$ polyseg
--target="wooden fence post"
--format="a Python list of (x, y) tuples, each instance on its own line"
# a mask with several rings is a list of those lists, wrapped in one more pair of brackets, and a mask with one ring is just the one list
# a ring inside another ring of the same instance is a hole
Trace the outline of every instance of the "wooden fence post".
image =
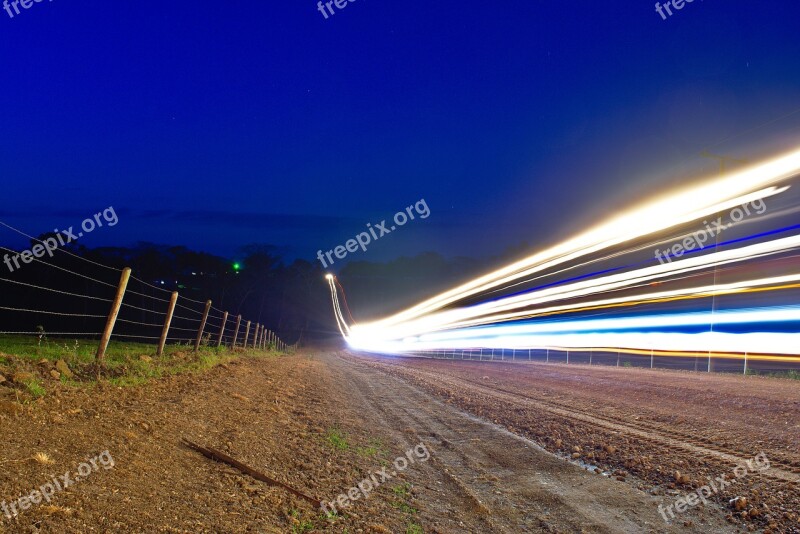
[(247, 321), (245, 334), (244, 337), (243, 344), (243, 348), (246, 350), (249, 337), (249, 333), (251, 324), (251, 321)]
[(162, 356), (173, 316), (178, 296), (178, 292), (173, 292), (171, 296), (159, 344), (157, 352), (157, 356)]
[(260, 334), (260, 330), (261, 326), (259, 322), (258, 324), (257, 322), (254, 334), (253, 342), (252, 347), (254, 350), (256, 347), (257, 341)]
[(221, 346), (228, 316), (227, 310), (224, 314), (221, 325), (219, 335), (217, 346)]
[(206, 304), (201, 323), (196, 339), (195, 344), (194, 352), (196, 353), (198, 352), (203, 333), (207, 320), (212, 302), (211, 300), (208, 300)]
[(103, 361), (105, 357), (105, 353), (119, 312), (126, 289), (131, 273), (131, 268), (125, 268), (122, 272), (116, 295), (111, 308), (104, 331), (100, 341), (96, 355), (96, 361)]
[(238, 333), (239, 333), (242, 316), (238, 314), (236, 323), (234, 336), (232, 342), (231, 348), (233, 349), (236, 347), (236, 343), (238, 338)]

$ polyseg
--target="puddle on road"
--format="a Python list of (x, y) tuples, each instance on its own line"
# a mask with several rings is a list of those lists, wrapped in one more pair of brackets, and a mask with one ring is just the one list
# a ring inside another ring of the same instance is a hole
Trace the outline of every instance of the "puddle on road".
[(556, 456), (568, 462), (578, 466), (585, 470), (590, 472), (594, 474), (597, 473), (605, 477), (609, 477), (613, 474), (609, 471), (605, 471), (599, 468), (599, 466), (594, 465), (579, 459), (574, 459), (570, 456), (560, 454), (556, 454)]
[(605, 477), (612, 477), (612, 472), (600, 469), (599, 466), (594, 465), (579, 459), (574, 459), (569, 455), (562, 454), (549, 451), (538, 443), (524, 436), (512, 432), (500, 425), (485, 420), (470, 413), (458, 410), (469, 419), (475, 422), (493, 427), (498, 431), (506, 435), (526, 443), (526, 445), (546, 454), (560, 459), (577, 466), (593, 474), (597, 473)]

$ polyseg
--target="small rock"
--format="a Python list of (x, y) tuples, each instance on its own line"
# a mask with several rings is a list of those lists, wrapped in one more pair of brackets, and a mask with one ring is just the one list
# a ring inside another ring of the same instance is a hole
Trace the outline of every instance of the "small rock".
[(66, 363), (62, 358), (56, 364), (56, 369), (67, 378), (73, 378), (74, 374)]
[(0, 375), (0, 384), (5, 383), (7, 379), (1, 374)]
[(731, 500), (730, 502), (733, 506), (736, 511), (741, 511), (745, 509), (747, 505), (747, 499), (743, 497), (735, 497), (737, 498)]
[(55, 380), (60, 380), (61, 376), (61, 374), (56, 370), (52, 370), (51, 369), (50, 374)]
[(580, 458), (581, 454), (580, 452), (575, 452), (572, 454), (572, 458), (576, 459), (579, 458)]
[(690, 481), (689, 477), (686, 475), (681, 474), (680, 471), (675, 471), (674, 476), (676, 483), (681, 484), (688, 484)]
[(21, 413), (23, 410), (23, 406), (17, 402), (9, 401), (0, 401), (0, 413), (14, 415)]
[(20, 372), (16, 372), (12, 375), (12, 379), (15, 383), (22, 384), (32, 381), (35, 377), (30, 373), (24, 372), (18, 371)]

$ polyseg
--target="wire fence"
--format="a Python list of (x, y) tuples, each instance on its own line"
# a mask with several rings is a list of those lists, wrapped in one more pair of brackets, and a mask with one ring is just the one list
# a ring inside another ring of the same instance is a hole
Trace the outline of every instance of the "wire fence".
[[(102, 362), (111, 339), (156, 345), (156, 355), (162, 355), (166, 344), (185, 344), (198, 353), (201, 346), (237, 348), (270, 349), (286, 352), (295, 347), (286, 343), (263, 324), (212, 306), (212, 302), (193, 299), (136, 277), (130, 268), (121, 269), (109, 266), (62, 248), (56, 250), (61, 256), (47, 255), (35, 246), (25, 254), (0, 246), (0, 256), (8, 267), (8, 272), (0, 267), (0, 336), (65, 336), (98, 340), (96, 359)], [(43, 242), (0, 221), (1, 225), (29, 238), (32, 244)]]

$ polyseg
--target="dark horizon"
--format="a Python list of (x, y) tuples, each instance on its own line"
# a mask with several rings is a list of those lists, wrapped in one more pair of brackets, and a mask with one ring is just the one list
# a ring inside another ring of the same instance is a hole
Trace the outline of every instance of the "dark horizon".
[(384, 261), (432, 250), (448, 257), (489, 257), (525, 242), (533, 248), (556, 242), (633, 203), (718, 171), (719, 161), (699, 155), (704, 150), (750, 161), (780, 152), (800, 141), (800, 72), (796, 62), (800, 49), (793, 23), (800, 7), (782, 2), (693, 3), (664, 21), (648, 2), (622, 8), (593, 3), (576, 10), (549, 3), (514, 2), (498, 10), (411, 3), (398, 6), (362, 1), (325, 19), (313, 3), (228, 6), (223, 10), (182, 3), (158, 6), (159, 15), (122, 5), (91, 1), (79, 4), (41, 2), (11, 18), (0, 10), (0, 64), (13, 89), (6, 106), (0, 161), (5, 187), (0, 219), (35, 235), (73, 224), (111, 205), (118, 210), (120, 225), (84, 237), (86, 246), (131, 246), (138, 242), (177, 243), (230, 258), (246, 243), (273, 243), (286, 257), (310, 260), (424, 197), (431, 217), (408, 224), (343, 261)]

